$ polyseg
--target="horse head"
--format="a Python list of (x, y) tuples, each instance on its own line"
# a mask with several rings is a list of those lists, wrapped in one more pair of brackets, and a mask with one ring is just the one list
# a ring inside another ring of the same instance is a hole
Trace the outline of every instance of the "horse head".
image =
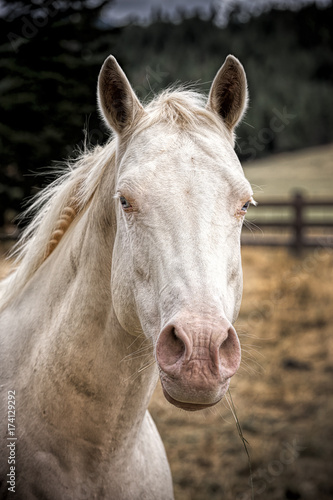
[(217, 403), (227, 391), (230, 379), (238, 369), (241, 358), (241, 350), (237, 334), (233, 326), (238, 314), (242, 293), (242, 275), (240, 249), (240, 238), (243, 219), (252, 197), (252, 191), (234, 151), (234, 130), (245, 110), (247, 101), (247, 87), (244, 69), (235, 57), (229, 55), (213, 81), (207, 101), (194, 91), (183, 89), (164, 92), (146, 107), (142, 106), (117, 62), (111, 55), (105, 62), (99, 75), (98, 94), (99, 106), (106, 123), (116, 134), (117, 140), (115, 192), (109, 196), (114, 196), (116, 205), (116, 236), (113, 250), (111, 283), (114, 309), (121, 326), (131, 335), (143, 334), (152, 341), (163, 390), (167, 400), (176, 406), (188, 410), (202, 409)]

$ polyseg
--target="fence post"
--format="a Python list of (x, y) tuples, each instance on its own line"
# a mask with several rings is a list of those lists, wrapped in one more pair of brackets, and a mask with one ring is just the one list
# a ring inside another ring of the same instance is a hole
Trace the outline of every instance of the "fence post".
[(301, 253), (304, 241), (303, 240), (303, 212), (304, 202), (303, 197), (301, 192), (295, 192), (294, 197), (293, 203), (295, 211), (294, 230), (295, 231), (294, 236), (294, 248), (297, 254)]

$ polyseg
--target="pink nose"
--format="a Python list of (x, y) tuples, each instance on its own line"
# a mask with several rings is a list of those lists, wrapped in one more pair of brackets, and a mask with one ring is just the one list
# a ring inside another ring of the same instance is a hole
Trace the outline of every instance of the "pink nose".
[(156, 348), (156, 356), (160, 371), (160, 377), (165, 396), (172, 404), (187, 410), (197, 410), (217, 403), (224, 395), (228, 388), (230, 379), (235, 373), (239, 367), (241, 357), (239, 341), (235, 329), (225, 318), (212, 319), (211, 315), (207, 318), (187, 313), (183, 314), (164, 327), (160, 334)]

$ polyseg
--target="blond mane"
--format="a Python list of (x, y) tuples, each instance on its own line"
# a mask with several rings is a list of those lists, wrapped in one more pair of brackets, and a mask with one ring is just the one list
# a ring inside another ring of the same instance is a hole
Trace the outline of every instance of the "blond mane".
[[(116, 139), (111, 138), (107, 144), (83, 151), (75, 160), (66, 162), (58, 178), (38, 195), (27, 213), (32, 219), (14, 248), (11, 257), (15, 257), (14, 264), (14, 269), (11, 274), (0, 283), (0, 308), (5, 307), (30, 279), (55, 248), (70, 225), (77, 215), (83, 211), (95, 192), (99, 184), (106, 166), (115, 167)], [(134, 136), (155, 123), (165, 123), (167, 127), (175, 125), (183, 129), (200, 132), (203, 125), (208, 129), (218, 129), (224, 136), (228, 133), (222, 121), (217, 115), (206, 108), (206, 97), (194, 91), (182, 88), (166, 90), (156, 97), (145, 107), (146, 113), (133, 132)]]

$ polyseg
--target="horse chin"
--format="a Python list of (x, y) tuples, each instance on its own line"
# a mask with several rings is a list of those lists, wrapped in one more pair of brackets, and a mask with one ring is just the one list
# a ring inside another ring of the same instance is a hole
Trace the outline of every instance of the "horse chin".
[(184, 402), (177, 400), (170, 396), (166, 390), (163, 385), (163, 383), (161, 383), (164, 395), (167, 401), (177, 407), (187, 411), (196, 411), (208, 408), (213, 406), (217, 404), (222, 398), (221, 398), (214, 402), (209, 404), (197, 403)]

